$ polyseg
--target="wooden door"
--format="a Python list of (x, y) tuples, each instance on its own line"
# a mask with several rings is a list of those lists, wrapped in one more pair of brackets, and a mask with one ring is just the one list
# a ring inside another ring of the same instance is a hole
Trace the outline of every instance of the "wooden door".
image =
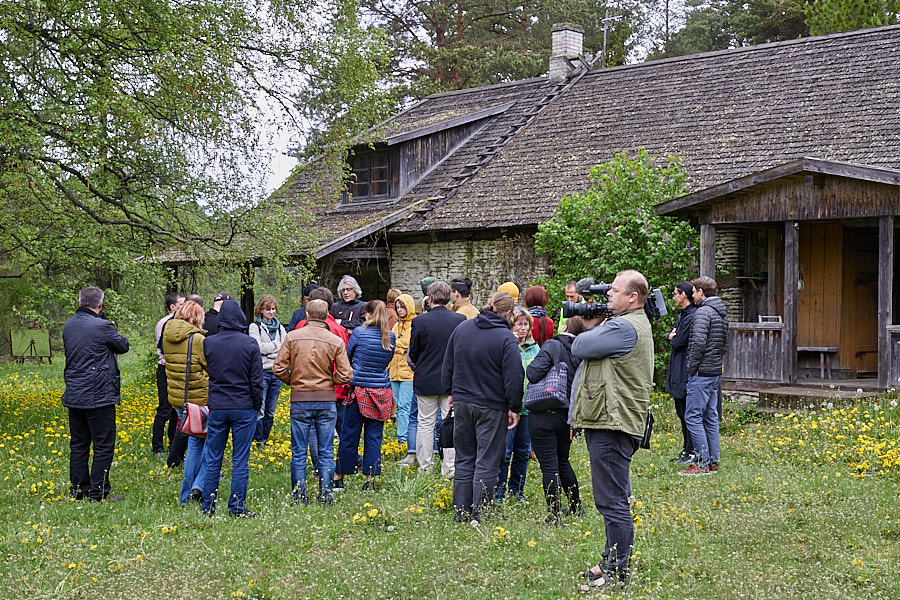
[[(802, 288), (798, 292), (798, 314), (797, 347), (824, 346), (840, 346), (842, 301), (841, 278), (843, 263), (843, 227), (838, 223), (804, 223), (800, 225), (799, 240), (799, 271)], [(815, 355), (815, 365), (798, 363), (798, 367), (818, 366), (818, 355)], [(809, 357), (799, 357), (804, 361)]]

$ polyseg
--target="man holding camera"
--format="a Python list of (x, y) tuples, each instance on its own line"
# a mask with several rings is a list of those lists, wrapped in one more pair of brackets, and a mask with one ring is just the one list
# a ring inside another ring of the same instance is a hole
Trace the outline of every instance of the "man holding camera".
[(601, 318), (584, 318), (584, 324), (587, 331), (576, 338), (572, 345), (572, 355), (583, 361), (575, 376), (570, 416), (572, 428), (583, 429), (590, 458), (593, 494), (596, 507), (603, 516), (607, 538), (601, 561), (581, 575), (589, 581), (580, 588), (582, 592), (599, 591), (615, 585), (624, 586), (627, 580), (634, 535), (634, 527), (628, 500), (630, 492), (630, 463), (644, 433), (652, 385), (654, 348), (649, 320), (644, 310), (650, 288), (643, 275), (633, 270), (618, 272), (607, 293), (610, 316), (601, 322)]

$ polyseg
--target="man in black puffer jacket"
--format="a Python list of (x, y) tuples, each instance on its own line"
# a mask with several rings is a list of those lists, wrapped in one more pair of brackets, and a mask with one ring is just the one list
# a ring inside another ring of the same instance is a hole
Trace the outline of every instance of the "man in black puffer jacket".
[[(99, 287), (90, 286), (82, 289), (79, 295), (79, 307), (74, 316), (64, 324), (63, 337), (66, 360), (64, 375), (66, 388), (62, 398), (62, 405), (68, 409), (71, 439), (70, 446), (70, 495), (78, 500), (87, 496), (94, 502), (110, 497), (109, 471), (113, 460), (116, 435), (116, 406), (120, 401), (120, 377), (115, 355), (129, 351), (129, 341), (118, 332), (109, 321), (99, 316), (103, 306), (104, 293)], [(94, 458), (90, 470), (88, 465), (92, 443)]]
[(695, 462), (682, 471), (680, 475), (695, 475), (712, 474), (718, 472), (719, 446), (718, 388), (720, 384), (728, 331), (728, 322), (725, 304), (717, 295), (716, 281), (709, 277), (702, 276), (692, 281), (694, 288), (694, 302), (698, 306), (693, 320), (687, 358), (688, 379), (685, 418), (692, 439), (695, 455)]
[(514, 304), (511, 295), (500, 291), (491, 298), (492, 310), (484, 310), (474, 319), (464, 321), (456, 327), (450, 337), (443, 362), (442, 385), (451, 391), (451, 406), (454, 410), (455, 475), (453, 485), (453, 505), (457, 522), (479, 519), (485, 503), (493, 498), (506, 445), (507, 431), (517, 426), (521, 410), (525, 375), (516, 338), (510, 328), (509, 316)]

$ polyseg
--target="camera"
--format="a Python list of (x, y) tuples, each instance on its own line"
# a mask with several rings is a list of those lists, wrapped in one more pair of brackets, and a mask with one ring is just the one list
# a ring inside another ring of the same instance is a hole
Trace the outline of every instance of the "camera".
[[(578, 316), (585, 318), (606, 318), (612, 315), (607, 303), (596, 302), (576, 303), (565, 300), (562, 304), (562, 317), (567, 318)], [(667, 315), (667, 311), (661, 289), (656, 288), (651, 289), (644, 306), (645, 312), (651, 321)], [(576, 291), (583, 296), (600, 296), (605, 300), (612, 284), (597, 283), (591, 278), (583, 278), (576, 283)]]

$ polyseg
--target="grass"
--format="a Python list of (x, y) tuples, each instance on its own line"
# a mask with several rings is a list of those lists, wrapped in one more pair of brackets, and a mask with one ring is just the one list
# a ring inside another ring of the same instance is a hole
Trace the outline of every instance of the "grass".
[[(576, 598), (577, 573), (597, 560), (604, 541), (602, 518), (594, 510), (561, 528), (545, 528), (538, 466), (531, 464), (526, 492), (530, 504), (508, 503), (502, 511), (507, 520), (486, 522), (477, 527), (452, 522), (450, 484), (435, 475), (414, 475), (395, 466), (404, 449), (386, 442), (384, 475), (377, 493), (361, 492), (361, 477), (351, 477), (334, 507), (296, 507), (289, 500), (287, 401), (283, 395), (270, 446), (252, 451), (248, 507), (261, 513), (257, 520), (234, 520), (223, 514), (211, 519), (177, 503), (180, 476), (149, 451), (150, 424), (156, 403), (155, 388), (128, 372), (118, 415), (117, 455), (112, 474), (114, 492), (126, 495), (123, 502), (94, 504), (67, 499), (68, 435), (66, 412), (58, 403), (63, 387), (61, 366), (0, 366), (0, 597), (71, 599), (163, 597), (197, 600), (208, 598), (446, 599)], [(892, 396), (875, 403), (817, 407), (805, 414), (765, 417), (745, 411), (724, 426), (721, 470), (717, 476), (682, 479), (668, 459), (676, 453), (680, 434), (669, 398), (660, 396), (652, 451), (638, 451), (632, 467), (636, 537), (631, 584), (622, 598), (825, 598), (893, 599), (900, 596), (900, 511), (896, 499), (900, 490), (900, 412)], [(591, 506), (588, 467), (583, 441), (573, 445), (573, 460), (587, 506)]]

